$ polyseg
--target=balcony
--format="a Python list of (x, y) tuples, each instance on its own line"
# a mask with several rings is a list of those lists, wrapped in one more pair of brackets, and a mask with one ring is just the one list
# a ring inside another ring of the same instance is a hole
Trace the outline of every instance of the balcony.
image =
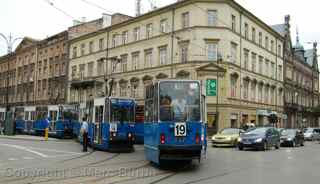
[(94, 87), (97, 83), (97, 85), (100, 84), (100, 85), (104, 82), (102, 81), (98, 81), (93, 77), (86, 77), (85, 78), (84, 73), (78, 72), (80, 73), (76, 73), (76, 75), (72, 76), (71, 87), (74, 88), (81, 88)]

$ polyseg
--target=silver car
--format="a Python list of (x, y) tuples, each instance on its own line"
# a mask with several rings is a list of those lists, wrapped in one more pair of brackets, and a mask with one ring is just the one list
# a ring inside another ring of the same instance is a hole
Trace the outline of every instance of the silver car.
[(320, 140), (320, 129), (318, 128), (305, 128), (304, 131), (304, 136), (305, 140), (311, 141)]

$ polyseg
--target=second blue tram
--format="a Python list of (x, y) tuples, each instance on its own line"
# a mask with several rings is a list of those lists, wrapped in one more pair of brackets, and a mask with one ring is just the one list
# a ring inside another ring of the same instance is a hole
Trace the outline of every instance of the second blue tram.
[(160, 80), (151, 85), (146, 87), (145, 106), (144, 141), (146, 159), (157, 164), (161, 165), (162, 161), (175, 160), (191, 161), (191, 160), (196, 159), (200, 160), (206, 149), (206, 125), (203, 119), (204, 111), (202, 104), (201, 86), (200, 81), (182, 80)]
[(91, 106), (89, 113), (89, 128), (88, 135), (91, 146), (97, 149), (102, 150), (113, 150), (119, 148), (133, 149), (134, 138), (134, 128), (135, 108), (136, 104), (134, 99), (127, 98), (106, 97), (102, 98), (94, 99), (95, 100), (88, 105)]

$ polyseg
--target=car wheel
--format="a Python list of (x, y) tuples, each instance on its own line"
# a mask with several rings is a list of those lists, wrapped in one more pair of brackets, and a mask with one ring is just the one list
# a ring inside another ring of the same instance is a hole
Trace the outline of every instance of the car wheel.
[(275, 146), (276, 149), (279, 149), (280, 147), (280, 142), (277, 142)]
[(238, 146), (238, 149), (241, 151), (244, 149), (243, 146)]

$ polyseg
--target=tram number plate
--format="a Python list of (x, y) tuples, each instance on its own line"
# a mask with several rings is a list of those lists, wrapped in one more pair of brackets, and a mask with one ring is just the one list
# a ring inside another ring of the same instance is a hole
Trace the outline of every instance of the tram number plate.
[(186, 136), (187, 130), (186, 123), (175, 123), (175, 136), (178, 137), (182, 137)]

